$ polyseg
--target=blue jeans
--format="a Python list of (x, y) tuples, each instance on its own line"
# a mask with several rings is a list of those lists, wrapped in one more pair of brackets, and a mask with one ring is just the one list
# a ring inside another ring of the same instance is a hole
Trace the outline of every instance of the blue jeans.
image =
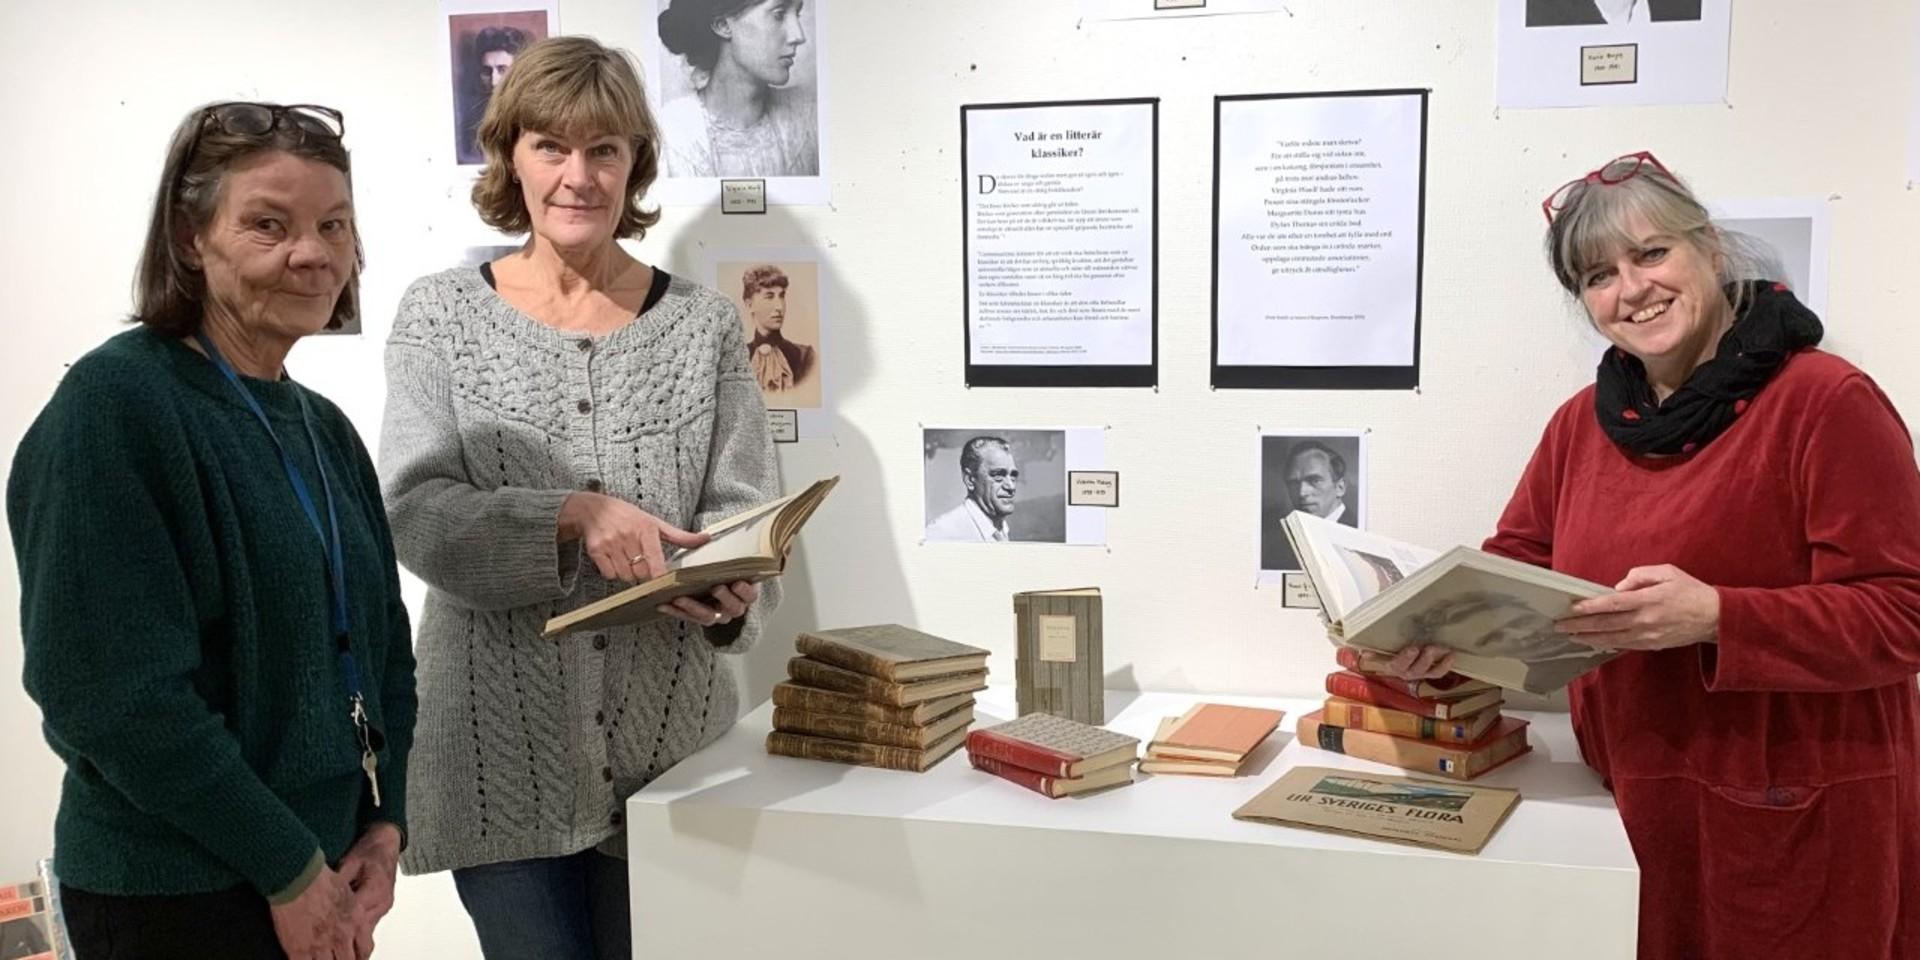
[(485, 960), (631, 960), (629, 887), (626, 861), (590, 849), (565, 857), (502, 862), (452, 870), (459, 897), (474, 923)]

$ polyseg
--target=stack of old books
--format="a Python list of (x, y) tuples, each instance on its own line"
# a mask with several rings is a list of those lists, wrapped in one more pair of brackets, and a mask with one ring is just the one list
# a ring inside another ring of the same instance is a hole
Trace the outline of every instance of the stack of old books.
[(1455, 674), (1424, 681), (1406, 681), (1376, 673), (1384, 658), (1345, 647), (1337, 652), (1342, 669), (1326, 677), (1327, 699), (1322, 708), (1298, 720), (1297, 739), (1305, 745), (1401, 767), (1409, 771), (1463, 780), (1471, 779), (1529, 751), (1525, 720), (1501, 715), (1503, 695), (1499, 687)]
[(1163, 718), (1140, 764), (1141, 771), (1148, 773), (1232, 777), (1239, 773), (1251, 753), (1277, 726), (1284, 714), (1278, 710), (1202, 702), (1180, 716)]
[(799, 655), (788, 662), (789, 681), (774, 685), (773, 730), (766, 741), (769, 754), (920, 772), (933, 766), (964, 742), (973, 714), (973, 693), (985, 688), (987, 651), (893, 624), (804, 632), (795, 640)]
[(971, 766), (1052, 798), (1131, 783), (1139, 739), (1077, 721), (1042, 713), (1031, 713), (1017, 719), (970, 733), (966, 741)]

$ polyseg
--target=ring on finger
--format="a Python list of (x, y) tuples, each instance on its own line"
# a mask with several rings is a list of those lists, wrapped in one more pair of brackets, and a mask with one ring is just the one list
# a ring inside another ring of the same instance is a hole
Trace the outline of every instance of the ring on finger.
[(629, 564), (640, 564), (644, 559), (644, 553), (639, 555), (635, 555), (629, 558)]

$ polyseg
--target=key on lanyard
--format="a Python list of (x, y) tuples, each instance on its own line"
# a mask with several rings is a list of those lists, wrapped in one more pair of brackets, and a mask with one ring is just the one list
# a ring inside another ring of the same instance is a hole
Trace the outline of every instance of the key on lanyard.
[(372, 747), (367, 716), (365, 712), (363, 699), (356, 694), (352, 699), (350, 717), (359, 736), (363, 749), (361, 760), (361, 767), (368, 779), (373, 803), (376, 808), (380, 807), (381, 802), (377, 771), (377, 757)]

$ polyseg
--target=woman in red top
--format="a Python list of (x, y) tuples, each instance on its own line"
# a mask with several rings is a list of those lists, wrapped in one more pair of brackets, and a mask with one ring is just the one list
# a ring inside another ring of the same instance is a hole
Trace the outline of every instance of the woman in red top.
[[(1617, 159), (1548, 198), (1548, 255), (1556, 277), (1610, 342), (1595, 381), (1556, 411), (1486, 549), (1615, 587), (1616, 593), (1577, 604), (1561, 629), (1597, 647), (1629, 651), (1573, 684), (1570, 709), (1583, 754), (1612, 790), (1642, 870), (1639, 943), (1641, 958), (1920, 958), (1920, 478), (1908, 429), (1871, 379), (1846, 361), (1815, 349), (1822, 325), (1782, 284), (1745, 280), (1742, 259), (1690, 192), (1648, 153)], [(1405, 651), (1392, 670), (1409, 678), (1439, 675), (1449, 666), (1439, 647)]]

